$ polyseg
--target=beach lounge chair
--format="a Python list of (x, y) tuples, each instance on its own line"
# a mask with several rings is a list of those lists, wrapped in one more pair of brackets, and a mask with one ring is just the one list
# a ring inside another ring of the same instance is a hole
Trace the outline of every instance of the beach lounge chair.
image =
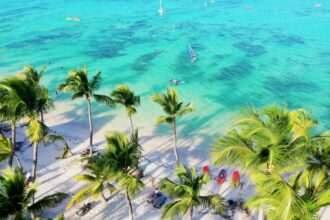
[(154, 203), (155, 200), (162, 195), (162, 193), (154, 191), (148, 196), (147, 201), (149, 203)]
[(75, 213), (80, 216), (84, 216), (91, 208), (91, 203), (86, 203), (88, 204), (84, 204), (83, 207), (79, 208), (77, 212)]
[(160, 193), (162, 194), (154, 200), (153, 205), (154, 207), (159, 209), (163, 206), (167, 199), (167, 198), (164, 194)]

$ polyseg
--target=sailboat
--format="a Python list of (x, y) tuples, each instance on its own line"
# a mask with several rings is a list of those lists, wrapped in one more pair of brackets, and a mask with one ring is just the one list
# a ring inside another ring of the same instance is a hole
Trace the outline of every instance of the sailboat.
[(160, 0), (160, 7), (158, 11), (161, 15), (162, 14), (164, 13), (164, 8), (162, 6), (162, 0)]

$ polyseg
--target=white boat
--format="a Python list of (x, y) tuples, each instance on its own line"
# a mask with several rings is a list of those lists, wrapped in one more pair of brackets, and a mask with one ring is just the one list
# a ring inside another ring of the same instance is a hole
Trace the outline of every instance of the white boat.
[(162, 0), (160, 0), (160, 7), (158, 11), (161, 15), (162, 14), (164, 13), (164, 8), (162, 6)]

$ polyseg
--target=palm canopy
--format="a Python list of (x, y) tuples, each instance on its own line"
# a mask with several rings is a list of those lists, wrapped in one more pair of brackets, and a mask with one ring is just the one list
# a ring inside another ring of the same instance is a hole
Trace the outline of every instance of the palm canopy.
[(256, 183), (257, 196), (250, 198), (246, 204), (247, 208), (256, 208), (261, 207), (265, 208), (267, 216), (270, 219), (296, 220), (304, 219), (309, 220), (314, 219), (318, 219), (317, 215), (321, 208), (330, 204), (330, 191), (329, 178), (324, 174), (312, 171), (303, 171), (293, 176), (288, 180), (284, 179), (282, 176), (275, 172), (271, 173), (263, 173), (256, 170), (251, 176), (252, 181)]
[(103, 162), (111, 169), (110, 171), (113, 179), (117, 180), (121, 188), (127, 188), (131, 195), (135, 195), (143, 186), (143, 182), (134, 176), (133, 177), (132, 172), (139, 168), (139, 161), (141, 157), (141, 153), (142, 149), (138, 142), (138, 135), (136, 130), (129, 139), (125, 133), (115, 132), (110, 133), (106, 135), (106, 146), (104, 154), (102, 158)]
[(31, 204), (32, 199), (37, 191), (36, 184), (29, 188), (25, 187), (26, 180), (21, 170), (11, 168), (7, 168), (2, 170), (0, 176), (0, 218), (8, 218), (12, 217), (15, 219), (24, 219), (31, 212), (38, 213), (48, 207), (51, 207), (61, 202), (67, 195), (64, 193), (57, 193), (50, 195), (46, 196)]
[(234, 165), (235, 166), (239, 165), (248, 170), (251, 168), (255, 168), (263, 170), (270, 171), (292, 164), (303, 161), (304, 153), (305, 152), (304, 147), (306, 141), (305, 137), (296, 137), (292, 129), (293, 127), (289, 111), (276, 106), (271, 106), (263, 109), (260, 114), (257, 110), (249, 110), (245, 116), (234, 124), (236, 128), (216, 140), (212, 149), (211, 156), (216, 164)]
[(2, 84), (2, 80), (0, 83), (0, 119), (4, 121), (10, 121), (14, 123), (15, 123), (21, 118), (22, 118), (25, 112), (24, 109), (24, 104), (13, 92), (11, 93)]
[(105, 201), (106, 201), (104, 194), (104, 189), (108, 189), (111, 193), (116, 190), (115, 186), (110, 183), (111, 178), (108, 166), (98, 157), (93, 157), (89, 159), (88, 164), (84, 167), (88, 172), (88, 174), (79, 175), (75, 177), (78, 181), (82, 181), (87, 183), (88, 185), (77, 193), (74, 196), (69, 203), (67, 207), (68, 208), (72, 207), (76, 203), (80, 202), (87, 197), (91, 196), (95, 198), (102, 196)]
[(114, 103), (122, 105), (126, 108), (127, 115), (130, 117), (131, 116), (137, 112), (136, 107), (140, 105), (140, 96), (136, 96), (133, 91), (131, 91), (127, 85), (117, 85), (115, 90), (113, 91), (112, 91), (111, 95), (113, 98)]
[(22, 72), (18, 74), (18, 77), (22, 77), (20, 78), (24, 79), (28, 78), (31, 79), (36, 85), (40, 85), (41, 78), (42, 78), (44, 73), (46, 69), (46, 66), (45, 66), (39, 71), (33, 67), (31, 66), (25, 66), (22, 71)]
[(6, 138), (4, 135), (0, 134), (0, 163), (4, 162), (5, 161), (10, 157), (12, 149), (12, 144), (9, 138)]
[(26, 79), (22, 79), (18, 77), (8, 77), (3, 79), (0, 83), (0, 87), (4, 89), (8, 92), (8, 96), (12, 99), (12, 102), (9, 102), (10, 106), (10, 108), (14, 112), (18, 113), (19, 112), (24, 112), (24, 115), (30, 117), (35, 117), (37, 114), (36, 110), (37, 108), (38, 98), (40, 90), (40, 88), (35, 86), (32, 85), (34, 85), (32, 80), (28, 78)]
[(201, 206), (201, 207), (214, 209), (218, 213), (222, 213), (224, 210), (223, 199), (218, 195), (209, 195), (205, 196), (201, 195), (202, 186), (208, 182), (211, 177), (207, 174), (203, 173), (203, 174), (198, 175), (195, 168), (188, 169), (188, 168), (180, 164), (175, 170), (175, 174), (176, 178), (180, 179), (180, 183), (173, 182), (167, 178), (161, 180), (159, 186), (160, 190), (161, 190), (174, 200), (174, 201), (166, 205), (165, 205), (163, 213), (161, 218), (173, 218), (185, 215), (190, 209), (190, 214), (191, 220), (193, 213), (193, 208)]
[(159, 116), (157, 119), (157, 124), (163, 123), (167, 123), (171, 126), (173, 126), (175, 119), (194, 111), (194, 109), (191, 103), (184, 104), (184, 103), (179, 101), (179, 97), (178, 93), (174, 88), (168, 87), (166, 93), (167, 94), (158, 94), (151, 96), (151, 99), (162, 107), (165, 114), (164, 116)]
[(64, 92), (71, 92), (73, 93), (72, 98), (73, 99), (84, 97), (89, 100), (92, 96), (93, 97), (98, 101), (104, 102), (108, 104), (113, 104), (113, 102), (111, 98), (107, 96), (95, 94), (95, 91), (100, 88), (101, 82), (101, 73), (100, 71), (95, 74), (91, 80), (89, 80), (88, 75), (88, 70), (87, 66), (82, 67), (84, 68), (78, 68), (73, 70), (68, 73), (68, 76), (65, 83), (59, 85), (58, 89)]

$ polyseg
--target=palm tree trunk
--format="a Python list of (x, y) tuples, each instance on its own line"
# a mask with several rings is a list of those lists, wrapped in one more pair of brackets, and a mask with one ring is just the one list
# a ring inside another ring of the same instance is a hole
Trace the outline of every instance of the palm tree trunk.
[(32, 181), (34, 182), (36, 178), (37, 163), (38, 157), (38, 143), (34, 143), (33, 154), (33, 158), (32, 173)]
[(43, 124), (44, 124), (44, 120), (43, 111), (40, 111), (40, 119)]
[(12, 145), (12, 147), (8, 162), (8, 165), (11, 166), (12, 166), (13, 162), (13, 158), (15, 154), (15, 150), (16, 136), (16, 123), (14, 122), (11, 123), (12, 135), (11, 139)]
[(88, 110), (89, 124), (90, 140), (90, 155), (92, 155), (93, 151), (93, 128), (92, 117), (91, 106), (90, 97), (87, 98), (88, 104)]
[(173, 127), (174, 143), (174, 151), (176, 159), (177, 164), (181, 163), (180, 162), (179, 157), (177, 150), (177, 141), (176, 126), (176, 121), (174, 118)]
[(15, 153), (14, 156), (17, 162), (20, 169), (23, 170), (23, 167), (21, 161), (17, 155)]
[(190, 209), (190, 220), (193, 220), (193, 205)]
[(128, 191), (126, 188), (125, 195), (125, 196), (128, 208), (129, 216), (130, 219), (133, 220), (133, 214), (131, 201), (129, 195)]
[(102, 192), (101, 195), (103, 200), (105, 201), (103, 202), (107, 202), (107, 199), (104, 194), (102, 190)]
[(134, 128), (132, 120), (132, 118), (133, 117), (129, 116), (131, 126), (132, 134), (134, 133)]

